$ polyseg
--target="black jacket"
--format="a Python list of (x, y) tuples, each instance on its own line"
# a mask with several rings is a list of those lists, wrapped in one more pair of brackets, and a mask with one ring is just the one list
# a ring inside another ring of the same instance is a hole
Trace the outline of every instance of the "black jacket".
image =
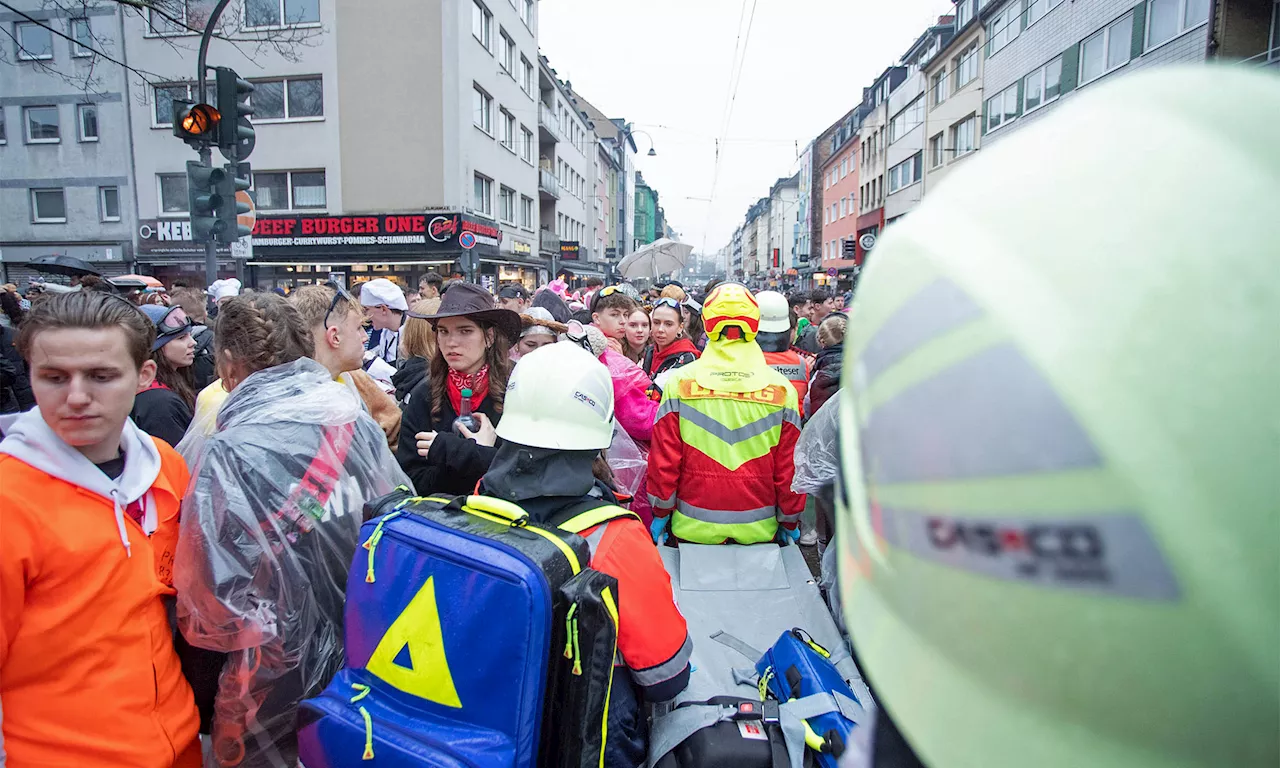
[(138, 427), (151, 436), (163, 440), (171, 446), (175, 446), (180, 442), (191, 422), (193, 417), (191, 410), (177, 393), (167, 388), (155, 388), (138, 393), (130, 416)]
[(815, 414), (830, 397), (834, 393), (840, 389), (843, 357), (843, 344), (837, 344), (822, 350), (818, 355), (809, 386), (809, 398), (810, 404), (805, 412), (809, 414)]
[(193, 329), (193, 337), (196, 342), (195, 356), (192, 366), (195, 390), (201, 391), (218, 378), (216, 371), (216, 360), (214, 348), (214, 333), (211, 327), (198, 326)]
[[(478, 482), (488, 469), (497, 449), (481, 445), (452, 431), (452, 425), (457, 415), (446, 395), (439, 417), (432, 415), (431, 379), (427, 377), (415, 386), (404, 409), (396, 459), (412, 481), (418, 494), (424, 496), (434, 493), (457, 495), (472, 494)], [(421, 432), (438, 432), (426, 458), (418, 456), (416, 435)], [(487, 394), (477, 411), (486, 415), (496, 428), (500, 418)]]
[(399, 361), (398, 369), (391, 379), (392, 383), (395, 387), (395, 398), (402, 408), (407, 407), (407, 403), (414, 388), (428, 376), (428, 359), (421, 357), (412, 357)]
[(818, 328), (818, 324), (810, 324), (801, 335), (797, 341), (795, 346), (811, 354), (815, 355), (822, 351), (817, 335)]
[(27, 410), (35, 405), (35, 399), (31, 387), (26, 365), (14, 344), (16, 334), (11, 328), (0, 326), (0, 413), (14, 413)]

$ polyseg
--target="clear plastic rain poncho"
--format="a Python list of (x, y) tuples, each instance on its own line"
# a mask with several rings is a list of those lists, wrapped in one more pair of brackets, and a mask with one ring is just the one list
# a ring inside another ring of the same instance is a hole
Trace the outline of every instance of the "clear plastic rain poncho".
[(343, 608), (347, 573), (355, 551), (365, 502), (408, 482), (387, 447), (385, 436), (348, 387), (333, 381), (328, 371), (311, 359), (304, 359), (255, 373), (236, 388), (218, 413), (216, 430), (201, 447), (183, 507), (175, 573), (179, 624), (185, 638), (196, 647), (227, 653), (215, 701), (213, 749), (217, 764), (247, 768), (293, 768), (297, 765), (296, 714), (299, 701), (318, 694), (343, 662)]
[(839, 455), (838, 437), (839, 398), (832, 397), (810, 418), (797, 442), (794, 455), (795, 470), (791, 490), (796, 493), (824, 496), (827, 501), (831, 501), (831, 488), (837, 478)]

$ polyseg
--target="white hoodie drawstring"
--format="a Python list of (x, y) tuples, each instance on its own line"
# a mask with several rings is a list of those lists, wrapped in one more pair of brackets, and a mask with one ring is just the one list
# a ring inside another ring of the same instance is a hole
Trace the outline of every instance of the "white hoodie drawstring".
[(121, 504), (118, 489), (113, 488), (110, 493), (113, 503), (115, 519), (120, 536), (127, 553), (127, 557), (131, 558), (131, 545), (124, 520), (124, 510)]

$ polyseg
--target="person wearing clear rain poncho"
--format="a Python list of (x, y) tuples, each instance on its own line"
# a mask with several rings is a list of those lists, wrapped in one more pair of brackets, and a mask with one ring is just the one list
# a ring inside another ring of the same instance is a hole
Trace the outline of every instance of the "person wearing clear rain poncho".
[[(208, 689), (210, 665), (218, 670), (212, 721), (214, 763), (247, 768), (292, 768), (297, 765), (296, 714), (299, 700), (317, 694), (343, 662), (342, 627), (346, 577), (357, 544), (365, 501), (408, 483), (388, 449), (384, 435), (348, 387), (334, 381), (329, 371), (306, 356), (312, 349), (312, 337), (296, 308), (272, 293), (233, 298), (220, 308), (217, 332), (219, 370), (231, 394), (217, 415), (217, 431), (199, 448), (183, 510), (175, 580), (178, 590), (178, 622), (185, 640), (196, 648), (226, 654), (224, 661), (203, 657), (204, 670), (187, 670), (195, 688)], [(197, 703), (207, 712), (208, 690), (196, 690)]]

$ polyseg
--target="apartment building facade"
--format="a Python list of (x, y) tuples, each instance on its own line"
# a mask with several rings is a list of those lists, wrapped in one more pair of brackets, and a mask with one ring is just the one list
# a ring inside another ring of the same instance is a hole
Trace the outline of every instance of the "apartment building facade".
[(926, 143), (923, 190), (926, 195), (956, 166), (970, 158), (981, 145), (982, 134), (979, 126), (983, 113), (983, 75), (985, 28), (977, 19), (977, 5), (981, 0), (957, 0), (954, 12), (954, 34), (923, 69), (927, 83), (925, 127)]
[(857, 224), (859, 218), (860, 144), (858, 137), (859, 120), (864, 114), (860, 106), (847, 116), (843, 124), (830, 138), (832, 153), (822, 170), (823, 196), (824, 201), (822, 239), (822, 267), (826, 270), (814, 281), (823, 286), (834, 287), (853, 279), (857, 265), (856, 256)]
[(890, 96), (907, 77), (907, 67), (891, 66), (878, 77), (871, 87), (865, 89), (861, 107), (864, 115), (858, 131), (859, 148), (858, 153), (859, 160), (858, 177), (860, 185), (858, 194), (859, 214), (857, 221), (858, 240), (856, 254), (857, 263), (863, 263), (869, 246), (874, 247), (874, 242), (885, 225), (884, 201), (886, 196), (887, 146)]
[(790, 266), (794, 260), (794, 235), (798, 212), (799, 175), (780, 179), (770, 189), (768, 221), (768, 243), (764, 258), (764, 269), (778, 277), (794, 267)]
[(890, 93), (887, 108), (889, 119), (885, 152), (887, 170), (884, 218), (886, 226), (918, 205), (923, 196), (924, 153), (926, 138), (925, 117), (927, 76), (924, 69), (954, 35), (953, 16), (943, 16), (920, 36), (900, 60), (906, 68), (905, 79)]
[(21, 283), (38, 274), (27, 265), (39, 256), (66, 255), (88, 261), (105, 275), (123, 274), (128, 268), (136, 216), (129, 135), (130, 87), (123, 68), (98, 65), (91, 48), (117, 57), (122, 47), (123, 6), (86, 6), (73, 11), (32, 0), (16, 0), (15, 11), (0, 11), (0, 22), (9, 34), (0, 38), (6, 61), (0, 94), (0, 258), (0, 281)]
[(1204, 61), (1208, 51), (1211, 0), (1006, 0), (985, 7), (980, 14), (985, 33), (983, 142), (992, 143), (1038, 120), (1085, 88), (1122, 74), (1157, 65)]

